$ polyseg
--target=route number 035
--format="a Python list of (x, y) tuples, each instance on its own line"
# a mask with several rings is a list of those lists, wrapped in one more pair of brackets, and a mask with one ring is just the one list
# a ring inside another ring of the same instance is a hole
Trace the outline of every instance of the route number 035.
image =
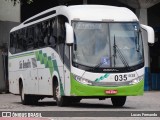
[(127, 75), (125, 74), (123, 75), (115, 75), (115, 81), (126, 81), (127, 79)]

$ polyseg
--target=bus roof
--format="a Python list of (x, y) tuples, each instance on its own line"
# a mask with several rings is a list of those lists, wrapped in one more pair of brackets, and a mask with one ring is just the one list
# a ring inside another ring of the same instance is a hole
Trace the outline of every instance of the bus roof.
[(69, 6), (66, 11), (67, 13), (68, 11), (68, 16), (71, 20), (76, 19), (84, 20), (89, 21), (100, 21), (104, 20), (111, 21), (109, 20), (114, 21), (136, 21), (134, 20), (138, 21), (138, 19), (134, 13), (130, 10), (128, 8), (122, 7), (109, 6), (103, 5), (78, 5), (76, 6)]
[[(28, 19), (22, 23), (18, 26), (13, 28), (11, 31), (11, 32), (16, 30), (30, 25), (50, 18), (57, 15), (62, 15), (66, 16), (69, 20), (71, 23), (71, 20), (91, 21), (108, 21), (117, 22), (115, 21), (125, 22), (138, 21), (138, 19), (136, 15), (130, 10), (129, 9), (124, 7), (120, 7), (104, 5), (75, 5), (73, 6), (60, 6), (52, 8), (51, 8), (40, 13)], [(50, 13), (52, 14), (47, 14)]]

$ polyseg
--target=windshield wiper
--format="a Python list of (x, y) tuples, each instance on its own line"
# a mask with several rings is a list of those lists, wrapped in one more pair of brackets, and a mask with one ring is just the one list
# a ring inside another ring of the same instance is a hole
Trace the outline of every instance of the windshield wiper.
[(114, 61), (114, 68), (116, 64), (116, 62), (115, 58), (117, 57), (116, 50), (116, 45), (115, 38), (115, 34), (114, 36), (114, 43), (113, 47), (114, 55), (113, 53)]
[(104, 63), (100, 63), (93, 67), (92, 70), (94, 70), (98, 68), (105, 63), (107, 62), (102, 62)]
[(117, 52), (121, 60), (125, 67), (129, 68), (130, 69), (131, 68), (125, 58), (121, 51), (116, 44), (115, 34), (114, 37), (114, 43), (113, 47), (114, 55), (113, 54), (114, 60), (114, 68), (116, 64), (116, 62), (115, 58), (117, 57)]
[[(131, 68), (125, 58), (118, 46), (116, 44), (115, 34), (114, 36), (114, 43), (113, 47), (114, 55), (113, 53), (114, 61), (114, 68), (116, 64), (116, 62), (115, 58), (117, 57), (117, 52), (121, 60), (125, 67), (129, 68), (130, 70)], [(90, 69), (93, 70), (94, 70), (98, 68), (105, 63), (107, 62), (102, 62), (104, 63), (100, 63), (95, 66), (92, 68)]]

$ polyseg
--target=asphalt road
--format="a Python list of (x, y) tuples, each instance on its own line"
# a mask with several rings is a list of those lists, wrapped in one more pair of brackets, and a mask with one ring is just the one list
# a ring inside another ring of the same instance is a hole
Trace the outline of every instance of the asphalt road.
[[(118, 115), (123, 114), (122, 117), (126, 115), (125, 113), (129, 111), (129, 113), (126, 114), (127, 115), (134, 114), (135, 112), (131, 112), (130, 111), (139, 111), (141, 112), (137, 112), (136, 115), (141, 114), (144, 112), (151, 113), (155, 113), (151, 111), (160, 111), (160, 92), (154, 91), (150, 92), (145, 92), (143, 96), (132, 96), (128, 97), (125, 105), (121, 108), (117, 108), (113, 107), (110, 99), (102, 100), (101, 101), (97, 99), (83, 99), (80, 103), (72, 104), (68, 106), (64, 107), (57, 107), (55, 101), (51, 98), (47, 98), (43, 100), (39, 101), (40, 102), (36, 105), (22, 105), (20, 101), (20, 96), (18, 96), (10, 94), (0, 94), (0, 110), (1, 112), (8, 111), (34, 111), (36, 112), (47, 111), (55, 113), (58, 112), (59, 116), (53, 117), (47, 116), (50, 117), (46, 119), (53, 120), (59, 120), (61, 115), (63, 116), (62, 112), (65, 113), (62, 111), (71, 111), (73, 112), (68, 112), (68, 116), (70, 114), (70, 116), (63, 117), (60, 119), (68, 120), (73, 119), (73, 118), (77, 120), (82, 120), (85, 118), (86, 120), (99, 119), (106, 119), (106, 117), (104, 117), (106, 113), (110, 115), (111, 113), (111, 117), (107, 117), (107, 119), (113, 119), (111, 120), (117, 119), (115, 116), (117, 113)], [(156, 117), (133, 117), (132, 115), (129, 117), (125, 117), (125, 119), (129, 119), (130, 120), (135, 119), (139, 120), (140, 119), (144, 120), (149, 119), (147, 120), (155, 119), (159, 120), (160, 118)], [(93, 115), (95, 117), (87, 117), (87, 114)], [(81, 117), (76, 117), (77, 113), (81, 113), (80, 114)], [(124, 118), (122, 118), (118, 117), (119, 120), (124, 120)], [(88, 111), (88, 113), (84, 115), (84, 111)], [(4, 118), (0, 118), (0, 120), (5, 120)], [(147, 112), (150, 111), (152, 112)]]

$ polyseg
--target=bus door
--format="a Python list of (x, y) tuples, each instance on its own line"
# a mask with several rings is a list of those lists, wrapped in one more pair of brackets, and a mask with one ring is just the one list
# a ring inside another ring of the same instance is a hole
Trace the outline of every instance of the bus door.
[(66, 95), (70, 95), (70, 76), (69, 78), (70, 74), (70, 46), (69, 46), (65, 44), (64, 53), (64, 72), (65, 86), (65, 93)]

